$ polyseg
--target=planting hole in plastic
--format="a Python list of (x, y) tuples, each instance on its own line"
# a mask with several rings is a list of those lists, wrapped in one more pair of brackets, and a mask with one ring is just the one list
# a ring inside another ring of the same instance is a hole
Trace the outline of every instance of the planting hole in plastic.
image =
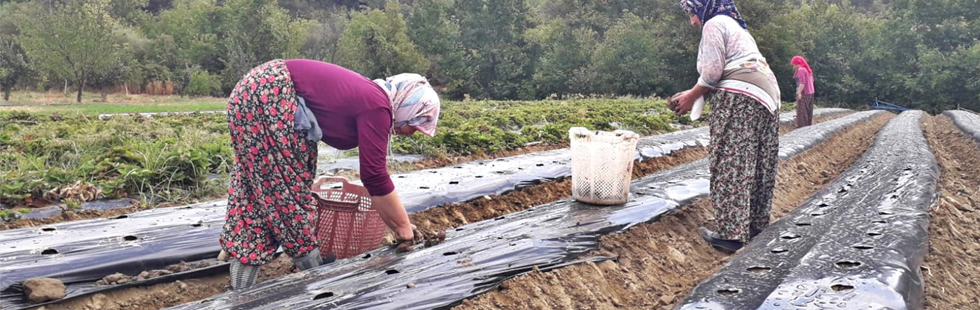
[(135, 241), (139, 239), (138, 237), (130, 235), (128, 235), (123, 237), (123, 240), (128, 241)]
[(423, 186), (418, 188), (425, 190), (431, 189), (429, 187)]
[(114, 219), (124, 219), (128, 218), (128, 215), (127, 215), (123, 214), (125, 215), (120, 215), (113, 218)]
[(873, 222), (873, 223), (878, 224), (886, 224), (887, 222), (883, 220), (876, 220), (874, 221)]
[(809, 214), (814, 217), (818, 217), (824, 215), (825, 215), (825, 213), (821, 211), (816, 211)]
[(724, 289), (721, 289), (716, 292), (724, 296), (732, 296), (736, 294), (740, 293), (740, 290), (735, 288), (728, 288)]
[(751, 267), (747, 269), (749, 272), (758, 273), (765, 273), (770, 271), (771, 269), (770, 267), (758, 266), (754, 267)]
[(200, 227), (204, 225), (200, 222), (193, 224), (190, 225), (193, 227)]
[(399, 272), (400, 271), (393, 269), (389, 269), (391, 270), (386, 270), (385, 273), (389, 275), (398, 274)]
[(505, 219), (505, 216), (501, 216), (497, 218), (494, 219), (496, 220), (500, 220)]
[(482, 175), (479, 175), (475, 176), (475, 178), (483, 178), (483, 176)]
[(865, 250), (874, 249), (874, 246), (868, 245), (858, 244), (860, 245), (854, 245), (853, 248), (861, 250)]
[(367, 254), (365, 254), (362, 258), (364, 259), (368, 259), (372, 257), (373, 256), (369, 253)]
[(41, 229), (43, 230), (41, 231), (48, 232), (54, 231), (57, 229), (53, 227), (46, 227)]
[(878, 214), (881, 215), (891, 215), (895, 213), (888, 211), (887, 211), (879, 211)]
[(406, 176), (402, 175), (400, 175), (396, 177), (400, 178), (406, 178)]
[(448, 252), (443, 253), (444, 256), (449, 256), (456, 255), (459, 253), (452, 251)]
[(783, 253), (788, 252), (788, 249), (782, 248), (774, 248), (774, 249), (770, 251), (775, 254), (779, 254)]
[(882, 234), (881, 232), (873, 231), (869, 232), (866, 234), (869, 236), (875, 237), (876, 236), (881, 236)]
[(457, 181), (450, 181), (450, 183), (448, 184), (453, 185), (457, 185), (460, 183)]
[(461, 231), (465, 229), (463, 228), (459, 227), (461, 228), (457, 228), (454, 230), (458, 231)]
[(790, 240), (797, 239), (801, 237), (799, 234), (791, 233), (787, 233), (780, 237), (785, 240)]
[(829, 204), (825, 203), (822, 203), (818, 206), (822, 208), (829, 207)]
[(51, 248), (52, 249), (47, 249), (43, 250), (41, 254), (44, 255), (52, 255), (60, 253), (55, 249)]
[(539, 163), (535, 165), (538, 167), (541, 167), (545, 165), (543, 163)]
[(845, 269), (857, 267), (861, 265), (861, 263), (860, 262), (852, 261), (841, 261), (836, 263), (837, 266)]
[(802, 226), (800, 227), (807, 226), (811, 226), (812, 224), (808, 222), (799, 222), (795, 224), (797, 225), (795, 226)]
[(856, 287), (850, 285), (840, 284), (836, 284), (831, 286), (831, 288), (835, 291), (841, 291), (852, 290)]
[(314, 300), (320, 300), (318, 299), (333, 297), (335, 293), (331, 292), (325, 292), (323, 293), (322, 293), (315, 295)]

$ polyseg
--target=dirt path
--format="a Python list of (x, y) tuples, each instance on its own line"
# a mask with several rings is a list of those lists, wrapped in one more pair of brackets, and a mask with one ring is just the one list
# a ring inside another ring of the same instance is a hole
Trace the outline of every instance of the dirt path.
[(931, 221), (929, 227), (929, 251), (922, 268), (926, 296), (924, 305), (924, 309), (974, 309), (980, 305), (980, 295), (976, 292), (980, 284), (980, 214), (980, 164), (980, 145), (966, 136), (945, 116), (923, 118), (922, 127), (928, 142), (941, 168), (940, 188), (941, 196), (938, 203), (931, 212)]
[[(639, 225), (622, 234), (609, 235), (602, 237), (597, 255), (619, 256), (618, 260), (576, 265), (545, 273), (533, 272), (504, 282), (497, 290), (463, 302), (457, 309), (565, 309), (580, 308), (586, 304), (591, 309), (639, 308), (646, 309), (668, 309), (681, 300), (698, 284), (719, 268), (729, 257), (707, 246), (698, 235), (696, 228), (711, 221), (711, 208), (709, 199), (701, 199), (652, 223)], [(774, 220), (786, 214), (845, 170), (863, 154), (873, 141), (876, 133), (893, 115), (885, 114), (870, 121), (835, 134), (825, 142), (802, 154), (780, 164), (773, 210)]]

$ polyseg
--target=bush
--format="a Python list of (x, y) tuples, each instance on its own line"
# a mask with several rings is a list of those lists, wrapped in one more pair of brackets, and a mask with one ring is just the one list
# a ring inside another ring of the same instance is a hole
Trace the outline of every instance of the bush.
[(187, 86), (184, 90), (184, 94), (191, 96), (221, 96), (221, 83), (219, 75), (212, 75), (205, 71), (201, 70), (199, 71), (195, 71), (191, 76)]

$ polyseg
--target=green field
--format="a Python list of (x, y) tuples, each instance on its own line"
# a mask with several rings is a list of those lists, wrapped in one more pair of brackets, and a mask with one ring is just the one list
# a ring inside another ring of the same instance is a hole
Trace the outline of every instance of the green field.
[(83, 114), (87, 115), (104, 114), (161, 112), (174, 112), (213, 111), (226, 109), (226, 99), (213, 97), (202, 97), (156, 96), (113, 94), (108, 96), (106, 102), (96, 102), (101, 100), (101, 96), (95, 93), (83, 92), (83, 103), (74, 103), (74, 96), (66, 97), (60, 93), (14, 92), (8, 102), (0, 102), (0, 114), (17, 111), (46, 114), (58, 113), (63, 114)]

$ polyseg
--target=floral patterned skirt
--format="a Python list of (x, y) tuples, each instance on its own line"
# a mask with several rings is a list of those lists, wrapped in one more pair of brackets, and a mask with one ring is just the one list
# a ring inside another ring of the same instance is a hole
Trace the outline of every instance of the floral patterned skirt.
[(274, 60), (254, 68), (246, 74), (230, 95), (227, 108), (232, 146), (235, 155), (225, 224), (220, 237), (220, 244), (225, 251), (243, 264), (258, 265), (270, 262), (279, 245), (292, 257), (301, 257), (317, 248), (316, 227), (316, 206), (309, 188), (315, 175), (317, 142), (307, 140), (305, 132), (295, 130), (294, 118), (297, 108), (295, 89), (286, 66), (282, 60)]

